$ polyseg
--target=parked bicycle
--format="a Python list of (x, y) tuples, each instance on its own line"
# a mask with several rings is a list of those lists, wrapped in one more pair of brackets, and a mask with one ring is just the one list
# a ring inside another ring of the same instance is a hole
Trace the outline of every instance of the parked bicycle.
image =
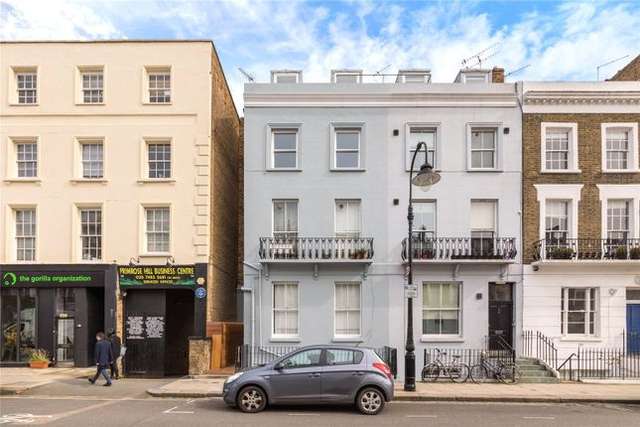
[(423, 368), (421, 377), (423, 382), (435, 382), (441, 377), (447, 377), (452, 381), (458, 383), (465, 383), (469, 377), (470, 369), (467, 364), (460, 362), (460, 355), (451, 355), (452, 361), (450, 362), (443, 362), (442, 358), (448, 354), (436, 348), (437, 355), (436, 360), (428, 364)]
[(479, 383), (487, 380), (488, 379), (493, 379), (503, 383), (517, 383), (521, 377), (521, 373), (517, 365), (517, 364), (508, 365), (498, 358), (493, 358), (487, 357), (487, 352), (482, 352), (480, 364), (472, 366), (470, 370), (470, 377), (473, 383)]

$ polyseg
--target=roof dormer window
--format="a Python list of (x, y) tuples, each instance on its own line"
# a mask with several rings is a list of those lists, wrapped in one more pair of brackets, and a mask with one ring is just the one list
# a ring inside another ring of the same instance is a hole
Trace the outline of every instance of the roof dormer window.
[(331, 76), (331, 81), (334, 83), (346, 83), (357, 84), (362, 82), (362, 70), (333, 70)]
[(298, 70), (272, 70), (271, 73), (271, 82), (281, 84), (291, 84), (302, 83), (302, 71)]
[(396, 79), (396, 83), (431, 83), (431, 75), (429, 70), (415, 69), (410, 70), (399, 70)]

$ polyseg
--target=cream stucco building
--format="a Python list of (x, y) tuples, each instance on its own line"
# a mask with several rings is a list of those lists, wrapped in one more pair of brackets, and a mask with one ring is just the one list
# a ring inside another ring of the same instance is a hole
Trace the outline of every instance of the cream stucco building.
[[(111, 42), (22, 42), (0, 43), (0, 268), (3, 275), (2, 308), (15, 313), (15, 319), (3, 318), (4, 323), (14, 322), (31, 333), (16, 337), (2, 335), (2, 362), (21, 362), (30, 347), (47, 347), (57, 361), (84, 365), (90, 357), (94, 329), (119, 329), (126, 340), (135, 326), (157, 327), (159, 317), (163, 334), (136, 337), (137, 342), (165, 346), (165, 373), (185, 371), (187, 335), (205, 336), (205, 321), (232, 319), (237, 265), (237, 203), (239, 120), (213, 45), (210, 41), (119, 41)], [(150, 282), (125, 289), (117, 286), (118, 266), (174, 266), (173, 270), (128, 270), (153, 276)], [(129, 373), (144, 373), (139, 359), (146, 351), (130, 347)], [(53, 325), (54, 334), (50, 338), (43, 330)], [(227, 215), (216, 215), (222, 208)]]

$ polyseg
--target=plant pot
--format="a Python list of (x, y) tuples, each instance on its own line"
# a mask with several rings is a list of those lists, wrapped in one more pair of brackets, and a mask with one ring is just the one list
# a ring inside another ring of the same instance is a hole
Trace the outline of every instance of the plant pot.
[(35, 361), (30, 361), (29, 364), (30, 368), (35, 369), (43, 369), (48, 368), (50, 362), (48, 361), (37, 360)]

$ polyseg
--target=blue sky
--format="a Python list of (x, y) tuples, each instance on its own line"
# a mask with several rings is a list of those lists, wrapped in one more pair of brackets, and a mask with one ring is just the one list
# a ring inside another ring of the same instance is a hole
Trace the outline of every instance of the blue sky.
[(607, 78), (634, 56), (640, 54), (640, 1), (444, 1), (381, 1), (359, 0), (321, 2), (317, 1), (277, 1), (273, 2), (238, 0), (228, 1), (116, 0), (112, 1), (36, 0), (0, 0), (0, 39), (28, 39), (207, 38), (215, 42), (237, 105), (241, 107), (243, 77), (237, 69), (241, 67), (253, 74), (258, 81), (268, 81), (270, 69), (286, 68), (303, 69), (305, 81), (327, 81), (331, 68), (357, 68), (373, 73), (388, 66), (386, 73), (409, 67), (431, 68), (434, 81), (452, 82), (463, 59), (490, 46), (492, 55), (483, 65), (504, 67), (508, 72), (527, 65), (526, 69), (513, 75), (513, 79), (544, 80), (595, 80), (597, 65), (621, 56), (630, 55), (627, 59), (603, 69), (602, 76)]

